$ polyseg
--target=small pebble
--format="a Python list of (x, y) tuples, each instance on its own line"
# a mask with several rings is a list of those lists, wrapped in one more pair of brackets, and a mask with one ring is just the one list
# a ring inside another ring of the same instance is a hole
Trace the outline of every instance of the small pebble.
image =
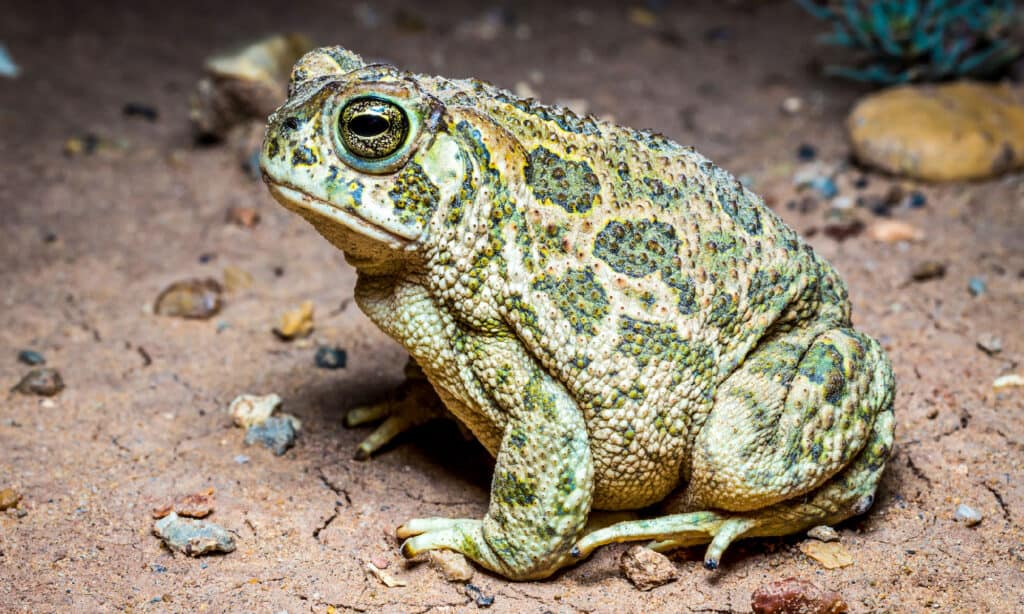
[(835, 198), (831, 201), (831, 208), (838, 210), (845, 210), (850, 209), (854, 206), (854, 201), (852, 197), (848, 196), (843, 196)]
[(802, 98), (795, 96), (791, 96), (784, 99), (781, 105), (781, 109), (784, 114), (792, 116), (800, 113), (804, 107), (804, 102)]
[(821, 589), (810, 582), (792, 577), (781, 580), (772, 581), (757, 588), (751, 596), (751, 609), (756, 614), (840, 614), (848, 611), (848, 607), (839, 593)]
[(829, 177), (816, 177), (810, 181), (809, 186), (820, 194), (823, 198), (828, 199), (835, 197), (838, 193), (838, 189), (833, 179)]
[(245, 228), (252, 228), (259, 224), (261, 217), (259, 213), (256, 209), (249, 207), (240, 207), (236, 206), (228, 209), (225, 218), (227, 222)]
[(0, 511), (4, 511), (13, 508), (17, 507), (22, 498), (22, 495), (10, 487), (0, 490)]
[(236, 547), (234, 537), (219, 525), (205, 521), (181, 518), (176, 513), (172, 512), (154, 523), (153, 533), (162, 539), (165, 545), (172, 550), (180, 552), (193, 557), (213, 552), (221, 552), (228, 553), (234, 551)]
[(191, 279), (174, 282), (163, 290), (158, 296), (154, 305), (154, 312), (160, 315), (192, 319), (207, 319), (218, 313), (221, 309), (223, 304), (221, 298), (222, 288), (219, 282), (211, 278), (204, 279)]
[(864, 231), (865, 227), (864, 223), (858, 219), (854, 219), (843, 222), (838, 222), (826, 224), (823, 230), (824, 234), (829, 237), (838, 242), (846, 241), (846, 239), (860, 235)]
[(371, 562), (366, 563), (366, 569), (383, 584), (388, 588), (403, 587), (407, 585), (406, 581), (394, 577), (382, 569), (376, 566)]
[(281, 456), (295, 444), (296, 431), (292, 421), (286, 417), (270, 417), (263, 422), (248, 429), (244, 440), (247, 445), (251, 445), (255, 443), (261, 443), (273, 451), (274, 455)]
[(440, 573), (447, 581), (465, 583), (472, 579), (474, 574), (474, 570), (464, 555), (454, 552), (446, 550), (432, 550), (428, 552), (428, 560), (430, 565)]
[(983, 519), (983, 515), (972, 507), (964, 504), (959, 504), (956, 508), (954, 517), (956, 521), (964, 523), (966, 526), (971, 527), (975, 526), (981, 523)]
[(927, 202), (925, 195), (919, 191), (913, 191), (909, 196), (907, 201), (907, 205), (911, 208), (920, 208), (925, 206)]
[(0, 45), (0, 75), (9, 78), (17, 78), (20, 73), (20, 67), (15, 63), (7, 49), (1, 42)]
[(831, 542), (840, 540), (838, 533), (831, 526), (823, 525), (818, 525), (807, 531), (807, 536), (822, 542)]
[(642, 545), (635, 545), (624, 552), (620, 559), (620, 569), (623, 574), (636, 588), (642, 591), (647, 591), (678, 579), (679, 571), (668, 557)]
[(274, 334), (283, 340), (287, 341), (308, 336), (312, 331), (314, 327), (314, 309), (312, 301), (305, 301), (297, 308), (287, 312), (282, 315), (279, 325), (273, 329)]
[(987, 285), (984, 278), (975, 276), (970, 278), (968, 284), (968, 291), (971, 296), (977, 297), (985, 293), (987, 289)]
[(249, 456), (238, 454), (233, 459), (235, 463), (242, 465), (249, 463), (251, 459)]
[(473, 584), (466, 583), (464, 590), (466, 595), (475, 600), (475, 602), (478, 608), (489, 608), (494, 603), (495, 597), (486, 595), (481, 589)]
[(99, 148), (100, 142), (99, 137), (90, 133), (77, 137), (71, 137), (65, 141), (63, 149), (65, 155), (71, 157), (83, 154), (92, 154)]
[(345, 368), (347, 360), (347, 354), (345, 350), (339, 347), (323, 346), (318, 346), (315, 356), (315, 363), (317, 367), (330, 370)]
[(911, 271), (911, 279), (916, 282), (921, 282), (944, 277), (946, 272), (946, 265), (942, 262), (931, 260), (918, 263)]
[(1007, 374), (1009, 375), (1004, 375), (997, 378), (993, 381), (993, 387), (998, 389), (1014, 387), (1024, 387), (1024, 377), (1018, 374)]
[(903, 241), (919, 241), (924, 239), (924, 232), (909, 223), (898, 220), (882, 220), (873, 223), (868, 230), (868, 235), (873, 239), (880, 242), (891, 243)]
[(234, 424), (237, 426), (249, 429), (266, 421), (283, 402), (277, 394), (271, 394), (263, 396), (244, 394), (233, 399), (228, 408)]
[(811, 161), (815, 159), (817, 155), (817, 152), (815, 147), (809, 144), (803, 143), (805, 144), (800, 144), (797, 150), (797, 158), (802, 161)]
[(995, 335), (988, 333), (979, 336), (976, 343), (979, 348), (990, 355), (994, 355), (1002, 351), (1003, 346), (1001, 338)]
[(24, 349), (19, 351), (17, 357), (19, 362), (27, 365), (34, 366), (45, 364), (46, 361), (44, 356), (39, 352), (29, 349)]
[(158, 110), (154, 107), (145, 103), (129, 102), (124, 105), (121, 112), (127, 117), (138, 117), (153, 122), (158, 119)]
[(11, 390), (17, 392), (24, 394), (30, 394), (49, 397), (58, 394), (65, 386), (62, 378), (58, 370), (53, 368), (39, 368), (29, 371)]

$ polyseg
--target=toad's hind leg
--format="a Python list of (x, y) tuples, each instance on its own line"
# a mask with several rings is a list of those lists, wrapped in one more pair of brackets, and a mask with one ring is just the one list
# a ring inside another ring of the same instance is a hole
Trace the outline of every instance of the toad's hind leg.
[(818, 524), (831, 524), (865, 511), (870, 506), (879, 477), (892, 446), (893, 425), (892, 404), (894, 383), (890, 364), (876, 341), (849, 328), (838, 328), (816, 335), (812, 332), (787, 331), (764, 343), (720, 386), (713, 408), (696, 439), (685, 499), (690, 509), (707, 510), (615, 525), (587, 535), (578, 545), (579, 556), (585, 556), (599, 545), (619, 541), (656, 539), (656, 550), (710, 543), (704, 564), (714, 569), (728, 544), (741, 537), (788, 535)]
[(820, 524), (830, 525), (868, 510), (873, 502), (874, 492), (892, 445), (893, 414), (890, 407), (876, 417), (870, 441), (851, 465), (809, 495), (750, 512), (704, 511), (671, 515), (647, 520), (622, 522), (588, 534), (579, 543), (572, 554), (579, 558), (586, 557), (599, 546), (615, 542), (654, 540), (650, 548), (661, 551), (710, 543), (705, 555), (703, 564), (709, 569), (717, 568), (724, 552), (731, 543), (739, 538), (779, 536), (801, 531)]

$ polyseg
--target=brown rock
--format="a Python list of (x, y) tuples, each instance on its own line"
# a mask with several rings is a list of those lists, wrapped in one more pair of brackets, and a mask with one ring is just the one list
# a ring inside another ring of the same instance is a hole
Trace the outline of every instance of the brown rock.
[(227, 210), (226, 219), (227, 222), (246, 228), (253, 228), (259, 223), (261, 218), (259, 213), (256, 209), (249, 207), (232, 207)]
[(826, 236), (840, 242), (852, 237), (855, 237), (862, 233), (865, 227), (864, 223), (858, 219), (853, 219), (845, 221), (830, 223), (825, 226), (823, 231)]
[(676, 567), (667, 557), (644, 546), (638, 545), (632, 547), (623, 554), (620, 560), (620, 568), (622, 572), (638, 590), (646, 591), (679, 579), (679, 573)]
[(760, 586), (751, 596), (751, 608), (755, 614), (838, 614), (848, 612), (848, 607), (839, 594), (833, 591), (822, 590), (810, 582), (791, 577)]
[(154, 518), (161, 518), (173, 512), (183, 517), (202, 518), (212, 513), (215, 504), (213, 488), (209, 488), (202, 492), (190, 494), (180, 497), (173, 503), (163, 505), (152, 510), (152, 514)]
[(2, 511), (17, 507), (23, 496), (12, 488), (5, 488), (0, 491), (0, 511)]
[(160, 293), (155, 301), (154, 310), (159, 315), (192, 319), (207, 319), (218, 313), (222, 307), (221, 294), (223, 290), (219, 282), (211, 278), (204, 279), (191, 279), (174, 282)]
[(986, 178), (1024, 166), (1024, 89), (1007, 84), (986, 84), (967, 82), (955, 82), (941, 85), (898, 86), (866, 97), (855, 106), (848, 117), (847, 126), (856, 155), (861, 161), (889, 172), (930, 181), (948, 181)]
[(915, 265), (911, 272), (911, 278), (913, 281), (920, 282), (944, 277), (946, 270), (946, 265), (940, 261), (928, 260)]
[(59, 371), (53, 368), (38, 368), (30, 371), (12, 388), (13, 391), (25, 394), (31, 394), (50, 397), (55, 395), (64, 389), (65, 386)]

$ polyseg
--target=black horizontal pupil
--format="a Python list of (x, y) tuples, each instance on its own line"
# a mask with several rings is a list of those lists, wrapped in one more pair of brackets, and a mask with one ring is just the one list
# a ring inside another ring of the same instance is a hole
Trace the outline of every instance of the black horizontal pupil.
[(349, 125), (351, 132), (360, 137), (367, 138), (378, 136), (385, 133), (389, 130), (390, 125), (388, 120), (380, 115), (372, 114), (360, 114), (351, 119)]

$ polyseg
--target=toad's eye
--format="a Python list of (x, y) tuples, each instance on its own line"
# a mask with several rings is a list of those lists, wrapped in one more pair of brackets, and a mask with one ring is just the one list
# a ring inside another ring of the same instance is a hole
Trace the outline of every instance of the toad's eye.
[(374, 160), (387, 157), (399, 150), (405, 142), (409, 132), (409, 121), (403, 109), (392, 102), (372, 97), (365, 97), (352, 100), (343, 109), (338, 120), (338, 129), (344, 146), (351, 154), (360, 158)]

